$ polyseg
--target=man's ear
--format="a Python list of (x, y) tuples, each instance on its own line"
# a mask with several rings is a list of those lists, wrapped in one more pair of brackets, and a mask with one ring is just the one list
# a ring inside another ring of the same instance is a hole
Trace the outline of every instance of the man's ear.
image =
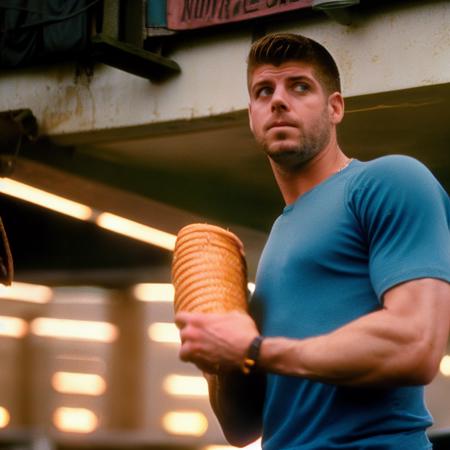
[(331, 122), (336, 125), (340, 123), (344, 116), (344, 112), (345, 108), (343, 96), (340, 92), (335, 92), (328, 97), (328, 103), (330, 118)]
[(253, 133), (253, 127), (251, 111), (251, 105), (249, 102), (248, 107), (248, 111), (249, 123), (249, 127), (252, 133)]

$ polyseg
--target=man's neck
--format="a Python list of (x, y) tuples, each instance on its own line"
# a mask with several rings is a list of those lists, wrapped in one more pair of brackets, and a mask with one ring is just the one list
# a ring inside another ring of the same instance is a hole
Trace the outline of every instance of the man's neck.
[(288, 205), (294, 202), (301, 196), (331, 176), (344, 168), (349, 163), (349, 159), (337, 145), (325, 149), (304, 165), (296, 170), (287, 170), (270, 160), (276, 181), (279, 187), (285, 202)]

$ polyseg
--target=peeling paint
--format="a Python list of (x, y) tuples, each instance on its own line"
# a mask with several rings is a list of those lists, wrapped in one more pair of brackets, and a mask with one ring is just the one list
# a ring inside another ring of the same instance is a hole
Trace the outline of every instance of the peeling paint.
[(64, 124), (68, 122), (75, 122), (82, 126), (86, 126), (95, 127), (96, 112), (95, 101), (95, 97), (91, 90), (89, 85), (70, 85), (57, 86), (56, 92), (47, 95), (45, 105), (42, 112), (41, 123), (41, 131), (47, 134), (52, 134)]

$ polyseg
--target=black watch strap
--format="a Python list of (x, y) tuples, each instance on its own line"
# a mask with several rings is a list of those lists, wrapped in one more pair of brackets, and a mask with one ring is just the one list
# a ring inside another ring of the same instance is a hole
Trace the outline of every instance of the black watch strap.
[(248, 349), (247, 354), (242, 366), (242, 372), (245, 374), (249, 374), (256, 365), (258, 361), (260, 354), (261, 345), (264, 339), (264, 336), (259, 335), (254, 338), (251, 343)]

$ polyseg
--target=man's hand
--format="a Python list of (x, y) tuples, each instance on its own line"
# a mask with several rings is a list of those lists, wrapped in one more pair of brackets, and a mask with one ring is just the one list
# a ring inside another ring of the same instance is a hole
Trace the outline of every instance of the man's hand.
[(180, 312), (175, 317), (175, 322), (179, 329), (182, 344), (179, 355), (181, 360), (194, 363), (199, 369), (209, 373), (216, 373), (234, 368), (241, 367), (251, 342), (259, 333), (255, 323), (249, 315), (238, 312), (223, 313), (219, 314), (213, 313), (194, 313)]
[(261, 373), (252, 373), (246, 376), (240, 371), (251, 342), (259, 333), (255, 324), (251, 317), (245, 313), (235, 312), (218, 314), (214, 313), (194, 313), (180, 312), (175, 317), (175, 321), (180, 330), (181, 344), (180, 356), (182, 360), (194, 363), (204, 374), (209, 386), (209, 394), (211, 405), (222, 427), (224, 433), (229, 442), (241, 447), (253, 441), (260, 436), (262, 424), (262, 415), (265, 387), (265, 375)]

